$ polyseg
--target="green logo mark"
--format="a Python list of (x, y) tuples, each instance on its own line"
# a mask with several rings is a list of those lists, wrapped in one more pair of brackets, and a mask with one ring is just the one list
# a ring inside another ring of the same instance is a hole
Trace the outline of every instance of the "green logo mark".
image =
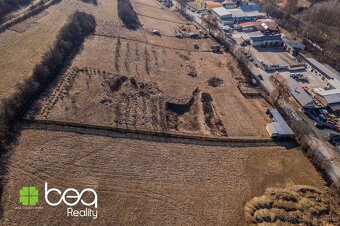
[(39, 191), (38, 190), (36, 187), (31, 186), (29, 187), (22, 187), (20, 190), (20, 203), (24, 206), (35, 206), (38, 202)]

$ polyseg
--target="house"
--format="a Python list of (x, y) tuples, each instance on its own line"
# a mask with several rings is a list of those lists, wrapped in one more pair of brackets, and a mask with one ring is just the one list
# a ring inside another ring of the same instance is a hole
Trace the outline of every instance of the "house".
[(219, 2), (211, 1), (205, 1), (205, 7), (207, 10), (211, 10), (215, 8), (219, 8), (222, 7), (223, 9), (223, 5)]
[(220, 21), (222, 25), (228, 24), (227, 21), (230, 21), (232, 19), (231, 14), (228, 10), (223, 7), (220, 7), (212, 9), (212, 15), (216, 15)]
[(274, 20), (266, 18), (262, 19), (258, 19), (257, 22), (260, 22), (262, 27), (267, 31), (276, 32), (280, 31), (279, 30), (279, 28), (277, 24)]
[(327, 90), (320, 89), (315, 93), (315, 97), (324, 107), (328, 107), (333, 113), (339, 117), (340, 115), (340, 89), (337, 89)]
[(332, 68), (328, 65), (323, 64), (312, 58), (308, 58), (306, 57), (302, 54), (300, 54), (300, 55), (305, 62), (306, 69), (310, 71), (314, 74), (320, 78), (324, 81), (332, 80), (333, 79), (338, 77), (340, 81), (340, 74), (336, 70)]
[(227, 9), (230, 9), (237, 8), (237, 3), (236, 3), (232, 1), (225, 1), (223, 2), (222, 3), (223, 7)]
[(305, 50), (305, 45), (301, 42), (296, 40), (292, 40), (285, 36), (283, 37), (282, 38), (283, 42), (283, 46), (285, 50), (289, 52), (291, 55), (296, 56), (297, 56), (298, 52)]
[(264, 34), (260, 32), (254, 32), (250, 34), (249, 35), (250, 45), (256, 47), (269, 47), (267, 46), (277, 47), (282, 45), (282, 41), (281, 36), (280, 34), (273, 34), (275, 35), (268, 34)]
[(238, 24), (238, 25), (243, 32), (251, 32), (255, 31), (268, 32), (276, 32), (278, 31), (278, 27), (275, 21), (274, 21), (270, 19), (260, 19), (256, 21), (254, 21), (246, 22)]
[(273, 108), (269, 109), (268, 108), (267, 113), (271, 116), (272, 120), (272, 123), (268, 123), (266, 126), (266, 129), (271, 138), (281, 139), (284, 138), (292, 138), (294, 137), (294, 133), (292, 130), (278, 111), (277, 109)]
[(303, 90), (300, 86), (294, 79), (290, 77), (286, 78), (281, 74), (277, 72), (272, 74), (273, 78), (280, 84), (285, 86), (288, 90), (291, 95), (299, 104), (302, 108), (313, 108), (315, 107), (315, 103), (311, 97), (309, 96), (307, 92)]

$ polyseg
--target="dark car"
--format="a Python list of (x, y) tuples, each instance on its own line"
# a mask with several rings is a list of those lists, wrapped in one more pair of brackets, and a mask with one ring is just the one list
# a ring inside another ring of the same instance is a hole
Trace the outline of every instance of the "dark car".
[(258, 77), (259, 79), (263, 81), (264, 80), (263, 76), (259, 74)]

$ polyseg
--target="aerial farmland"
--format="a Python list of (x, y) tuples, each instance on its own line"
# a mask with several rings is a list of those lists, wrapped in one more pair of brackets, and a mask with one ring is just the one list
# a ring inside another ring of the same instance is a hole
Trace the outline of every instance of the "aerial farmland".
[[(69, 225), (243, 225), (260, 223), (265, 217), (264, 211), (257, 211), (259, 218), (253, 218), (259, 195), (268, 195), (272, 189), (286, 189), (298, 197), (293, 191), (298, 185), (312, 188), (323, 198), (327, 212), (319, 210), (320, 220), (335, 215), (334, 200), (330, 195), (326, 182), (295, 141), (273, 141), (266, 130), (266, 125), (273, 121), (265, 112), (273, 106), (258, 90), (250, 86), (250, 81), (231, 52), (222, 50), (217, 53), (211, 48), (220, 44), (209, 35), (196, 38), (190, 36), (203, 33), (204, 27), (185, 18), (176, 7), (169, 8), (155, 0), (131, 0), (132, 9), (138, 20), (137, 28), (131, 29), (117, 11), (122, 0), (64, 0), (0, 32), (0, 97), (5, 99), (22, 88), (17, 85), (34, 76), (51, 54), (47, 54), (54, 45), (70, 51), (56, 73), (39, 87), (20, 113), (20, 128), (4, 157), (3, 190), (1, 197), (2, 225)], [(70, 187), (80, 190), (87, 188), (95, 190), (98, 196), (98, 217), (71, 217), (65, 214), (66, 203), (53, 208), (44, 201), (44, 185), (47, 181), (49, 186), (65, 190)], [(78, 11), (95, 20), (95, 29), (77, 42), (81, 46), (72, 48), (59, 40), (68, 25), (74, 30), (71, 18)], [(20, 208), (18, 193), (22, 186), (34, 186), (40, 191), (38, 204), (30, 209)], [(243, 86), (256, 91), (255, 95), (249, 98), (243, 90)], [(297, 222), (315, 222), (312, 215), (308, 220), (297, 218)], [(287, 216), (272, 220), (291, 223)], [(285, 209), (284, 204), (279, 204), (268, 209)]]

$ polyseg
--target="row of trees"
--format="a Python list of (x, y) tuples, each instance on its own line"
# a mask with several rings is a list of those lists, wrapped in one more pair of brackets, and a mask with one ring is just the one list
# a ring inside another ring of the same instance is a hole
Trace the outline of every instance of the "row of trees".
[(9, 97), (0, 101), (0, 154), (3, 154), (17, 137), (19, 129), (19, 120), (24, 114), (35, 99), (42, 91), (57, 75), (74, 54), (75, 50), (78, 50), (82, 44), (86, 36), (94, 32), (96, 24), (94, 17), (88, 14), (80, 12), (76, 12), (72, 16), (68, 23), (62, 28), (57, 37), (53, 47), (43, 56), (41, 63), (34, 68), (32, 76), (25, 79), (22, 83), (18, 84), (14, 93)]
[(27, 5), (33, 2), (33, 0), (0, 0), (0, 21), (9, 13), (18, 9), (23, 6)]
[(118, 14), (123, 23), (127, 28), (132, 29), (138, 29), (140, 26), (141, 28), (141, 23), (136, 13), (133, 8), (132, 4), (131, 4), (130, 0), (118, 0)]

